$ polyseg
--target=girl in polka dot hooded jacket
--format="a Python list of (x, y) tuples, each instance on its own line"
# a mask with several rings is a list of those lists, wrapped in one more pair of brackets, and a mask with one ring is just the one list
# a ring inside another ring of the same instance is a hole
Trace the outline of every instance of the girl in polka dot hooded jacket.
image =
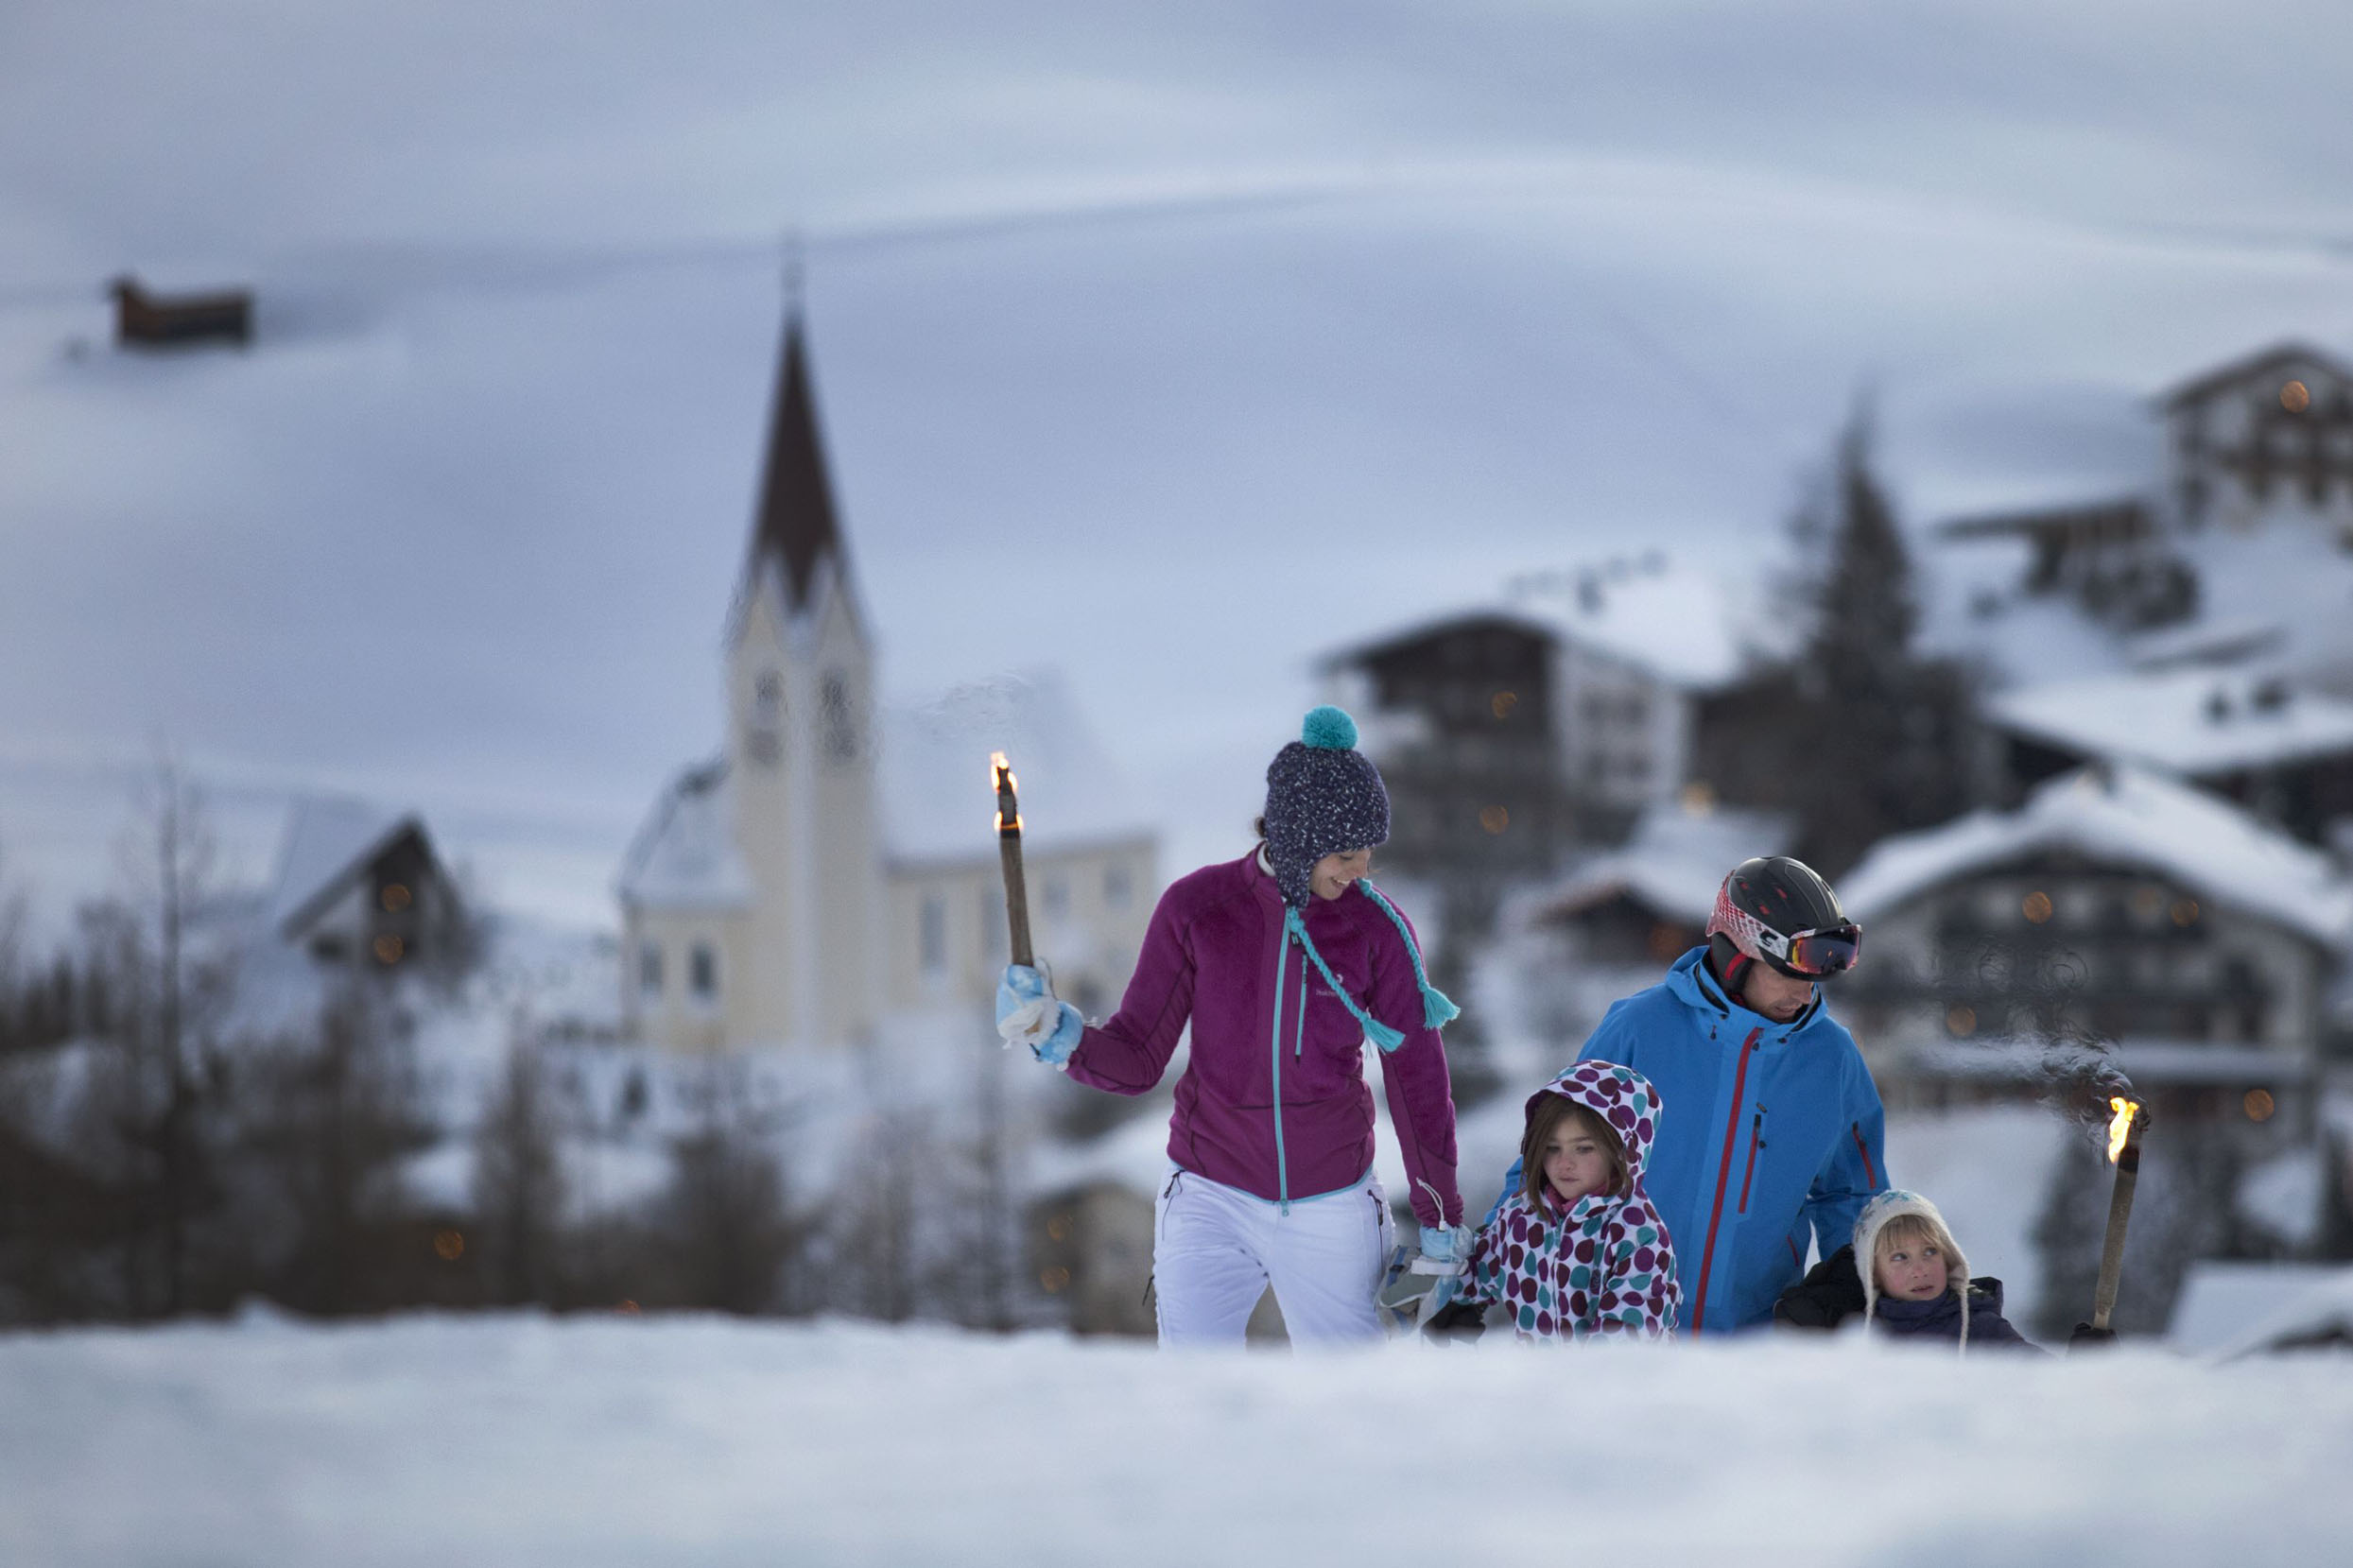
[(1472, 1245), (1458, 1300), (1472, 1306), (1503, 1303), (1521, 1339), (1564, 1341), (1600, 1334), (1670, 1337), (1682, 1301), (1671, 1241), (1642, 1184), (1660, 1113), (1661, 1099), (1648, 1080), (1630, 1067), (1590, 1060), (1572, 1067), (1529, 1099), (1521, 1163), (1530, 1179), (1504, 1200)]

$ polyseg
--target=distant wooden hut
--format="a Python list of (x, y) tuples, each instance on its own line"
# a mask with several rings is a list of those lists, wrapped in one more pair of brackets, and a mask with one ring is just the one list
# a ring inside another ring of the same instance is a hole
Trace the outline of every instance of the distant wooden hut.
[(109, 290), (116, 304), (116, 340), (118, 345), (140, 348), (184, 347), (216, 341), (246, 346), (251, 339), (252, 298), (251, 290), (235, 289), (180, 295), (151, 295), (128, 273), (113, 280)]

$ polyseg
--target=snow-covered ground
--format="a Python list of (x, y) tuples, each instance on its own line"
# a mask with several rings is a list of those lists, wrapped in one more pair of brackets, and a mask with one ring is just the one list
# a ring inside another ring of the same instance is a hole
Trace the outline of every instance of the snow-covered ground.
[(1543, 1561), (2073, 1565), (2336, 1560), (2353, 1525), (2353, 1358), (2335, 1353), (2211, 1366), (2134, 1349), (2083, 1360), (1971, 1357), (1844, 1342), (1531, 1352), (1508, 1344), (1314, 1358), (1263, 1353), (1175, 1357), (1129, 1344), (691, 1318), (550, 1319), (434, 1318), (322, 1330), (264, 1317), (235, 1325), (29, 1335), (0, 1341), (0, 1559), (15, 1565), (608, 1564), (1172, 1564)]

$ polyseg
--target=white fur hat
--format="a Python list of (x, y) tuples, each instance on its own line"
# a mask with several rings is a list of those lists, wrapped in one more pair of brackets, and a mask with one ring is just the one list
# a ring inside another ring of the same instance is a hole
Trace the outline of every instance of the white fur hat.
[(1941, 1231), (1945, 1238), (1949, 1287), (1962, 1298), (1960, 1346), (1965, 1353), (1968, 1331), (1967, 1297), (1971, 1283), (1967, 1261), (1945, 1219), (1932, 1202), (1917, 1193), (1891, 1188), (1874, 1197), (1859, 1215), (1853, 1236), (1855, 1262), (1866, 1301), (1865, 1323), (1874, 1318), (1878, 1293), (1875, 1265), (1877, 1237), (1886, 1225), (1899, 1216), (1909, 1215), (1924, 1217)]

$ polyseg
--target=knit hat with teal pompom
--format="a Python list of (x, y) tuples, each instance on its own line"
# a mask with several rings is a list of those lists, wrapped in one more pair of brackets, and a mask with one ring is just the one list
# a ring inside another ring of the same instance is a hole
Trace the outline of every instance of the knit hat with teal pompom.
[(1306, 714), (1300, 740), (1285, 745), (1268, 768), (1264, 817), (1268, 856), (1286, 905), (1302, 909), (1308, 904), (1312, 867), (1324, 855), (1377, 846), (1390, 836), (1390, 804), (1378, 769), (1356, 748), (1358, 731), (1345, 711), (1326, 704)]

